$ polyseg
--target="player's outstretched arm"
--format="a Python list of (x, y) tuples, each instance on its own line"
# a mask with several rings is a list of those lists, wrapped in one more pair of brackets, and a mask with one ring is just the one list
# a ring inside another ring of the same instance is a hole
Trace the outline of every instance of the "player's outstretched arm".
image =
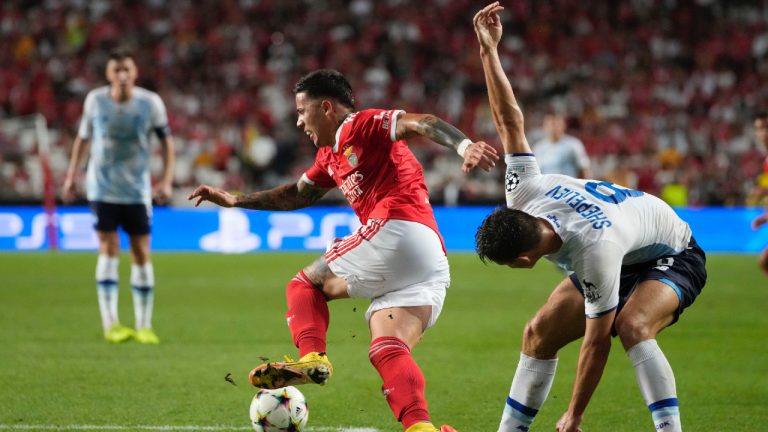
[(395, 134), (397, 139), (406, 139), (418, 136), (423, 136), (443, 146), (456, 150), (464, 159), (461, 170), (466, 173), (477, 167), (489, 172), (495, 165), (495, 161), (499, 159), (496, 149), (482, 141), (473, 142), (462, 132), (457, 128), (434, 115), (428, 114), (404, 113), (398, 117)]
[(502, 28), (498, 12), (504, 9), (498, 2), (494, 2), (479, 11), (475, 16), (473, 21), (475, 30), (480, 46), (480, 55), (485, 75), (490, 104), (494, 123), (502, 141), (505, 154), (520, 153), (532, 153), (524, 133), (524, 119), (522, 111), (517, 102), (511, 85), (502, 68), (497, 49), (502, 33)]
[(311, 206), (326, 194), (330, 189), (311, 185), (302, 180), (297, 182), (283, 185), (268, 190), (255, 192), (244, 195), (234, 195), (221, 189), (206, 185), (201, 185), (190, 194), (189, 200), (197, 200), (194, 206), (198, 206), (204, 201), (208, 201), (223, 207), (235, 207), (260, 210), (267, 210), (288, 211)]

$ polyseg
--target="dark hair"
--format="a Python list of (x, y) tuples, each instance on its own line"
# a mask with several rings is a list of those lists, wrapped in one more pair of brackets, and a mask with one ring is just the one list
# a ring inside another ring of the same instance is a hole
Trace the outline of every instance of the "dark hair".
[(121, 61), (129, 58), (131, 59), (135, 59), (132, 51), (130, 48), (123, 46), (113, 48), (109, 53), (108, 58), (110, 60)]
[(539, 227), (538, 218), (522, 211), (503, 207), (499, 207), (486, 217), (478, 229), (475, 238), (476, 251), (480, 259), (485, 263), (487, 259), (499, 264), (509, 264), (522, 253), (531, 250), (537, 245), (541, 238)]
[(755, 120), (768, 119), (768, 111), (766, 110), (759, 110), (755, 112), (753, 116), (753, 120)]
[(305, 93), (312, 99), (325, 98), (335, 99), (338, 102), (354, 110), (354, 101), (351, 86), (344, 76), (340, 72), (330, 69), (321, 69), (312, 72), (301, 78), (295, 85), (293, 90), (294, 94)]

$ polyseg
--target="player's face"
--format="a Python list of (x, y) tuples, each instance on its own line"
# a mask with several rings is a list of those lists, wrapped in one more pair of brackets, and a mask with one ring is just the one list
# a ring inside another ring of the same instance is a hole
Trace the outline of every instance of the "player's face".
[(550, 134), (558, 137), (564, 134), (566, 129), (565, 118), (559, 115), (554, 115), (550, 114), (545, 116), (543, 124), (544, 129)]
[(308, 135), (310, 139), (317, 148), (334, 145), (335, 137), (335, 124), (332, 113), (332, 106), (330, 102), (326, 100), (310, 99), (305, 93), (301, 92), (296, 94), (295, 99), (298, 117), (297, 122), (297, 127), (303, 132)]
[(754, 125), (756, 138), (757, 142), (765, 149), (768, 150), (768, 118), (759, 118), (754, 121)]
[(137, 77), (138, 73), (136, 65), (133, 59), (129, 57), (121, 60), (109, 60), (106, 70), (106, 77), (112, 86), (116, 86), (123, 91), (130, 90), (133, 86)]

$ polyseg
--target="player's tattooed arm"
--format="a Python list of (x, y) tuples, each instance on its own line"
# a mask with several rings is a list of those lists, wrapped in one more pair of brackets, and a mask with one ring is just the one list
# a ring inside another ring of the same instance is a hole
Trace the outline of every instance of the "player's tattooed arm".
[(418, 136), (423, 136), (443, 146), (456, 150), (463, 141), (469, 139), (466, 135), (454, 126), (431, 114), (413, 114), (407, 113), (400, 115), (397, 121), (396, 134), (396, 139), (406, 139)]
[(236, 207), (260, 210), (267, 210), (288, 211), (311, 206), (331, 189), (314, 186), (301, 179), (297, 182), (283, 185), (268, 190), (255, 192), (243, 195), (233, 195), (226, 191), (206, 185), (201, 185), (189, 196), (189, 200), (196, 200), (195, 207), (204, 201), (208, 201), (223, 207)]
[(417, 136), (423, 136), (441, 145), (455, 150), (463, 158), (462, 171), (466, 173), (477, 167), (489, 172), (494, 166), (499, 157), (494, 147), (482, 141), (473, 142), (462, 132), (454, 126), (431, 114), (404, 113), (399, 116), (396, 124), (395, 139), (405, 139)]
[(300, 179), (297, 183), (282, 185), (269, 190), (238, 196), (236, 200), (235, 206), (248, 209), (271, 210), (293, 210), (310, 206), (320, 200), (330, 189), (318, 187), (310, 184)]

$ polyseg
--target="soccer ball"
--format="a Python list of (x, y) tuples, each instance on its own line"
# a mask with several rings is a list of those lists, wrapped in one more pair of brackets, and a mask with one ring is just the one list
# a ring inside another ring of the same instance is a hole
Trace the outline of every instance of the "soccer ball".
[(254, 429), (258, 432), (299, 432), (303, 430), (308, 420), (308, 407), (304, 395), (294, 387), (291, 386), (272, 390), (268, 389), (261, 389), (254, 397), (250, 406), (250, 416)]

